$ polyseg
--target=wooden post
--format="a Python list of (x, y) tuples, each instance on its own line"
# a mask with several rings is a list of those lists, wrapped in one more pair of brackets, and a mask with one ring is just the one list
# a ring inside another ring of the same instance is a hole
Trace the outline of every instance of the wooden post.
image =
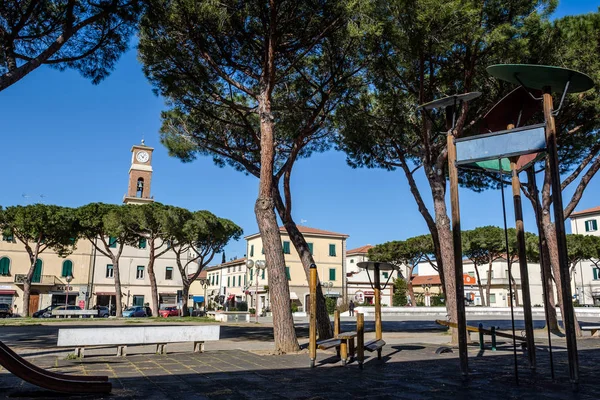
[(375, 263), (374, 266), (374, 279), (373, 281), (374, 285), (375, 307), (375, 323), (376, 339), (378, 340), (382, 339), (382, 332), (381, 309), (381, 294), (380, 277), (380, 273), (379, 264)]
[(566, 239), (564, 224), (564, 219), (561, 184), (559, 171), (556, 132), (553, 111), (553, 101), (550, 87), (543, 87), (543, 108), (546, 126), (545, 128), (548, 160), (551, 178), (553, 209), (559, 259), (560, 276), (562, 284), (560, 289), (562, 294), (564, 314), (562, 317), (565, 330), (569, 368), (571, 382), (575, 390), (578, 390), (579, 380), (579, 369), (576, 337), (570, 280), (569, 268)]
[[(521, 279), (522, 299), (523, 304), (526, 339), (528, 350), (528, 355), (529, 367), (534, 370), (536, 369), (536, 362), (535, 345), (529, 281), (525, 236), (520, 188), (520, 182), (517, 167), (517, 159), (514, 157), (510, 159), (510, 164), (512, 175), (512, 189), (516, 227), (517, 239), (517, 246), (519, 261)], [(514, 128), (514, 125), (509, 125), (508, 129)]]
[[(456, 163), (456, 148), (454, 139), (453, 130), (449, 129), (447, 134), (448, 164), (450, 187), (450, 194), (452, 218), (453, 252), (454, 251), (455, 277), (456, 301), (459, 351), (461, 373), (465, 379), (468, 375), (468, 355), (467, 342), (466, 315), (464, 301), (464, 292), (462, 254), (460, 215), (458, 189), (458, 173)], [(445, 279), (452, 279), (452, 277), (448, 277)]]
[(490, 330), (491, 330), (491, 335), (492, 351), (496, 351), (496, 330), (495, 326), (492, 326)]
[(310, 365), (311, 369), (315, 367), (316, 353), (317, 348), (316, 327), (316, 306), (317, 300), (316, 295), (317, 275), (317, 271), (316, 266), (314, 263), (310, 265), (310, 285), (309, 289), (310, 293), (309, 328), (309, 345)]
[(334, 315), (334, 337), (338, 337), (336, 336), (341, 333), (340, 310), (335, 310)]
[(481, 323), (480, 322), (478, 326), (479, 330), (479, 349), (483, 351), (484, 349), (484, 339), (483, 324)]
[(360, 369), (363, 369), (364, 357), (364, 314), (360, 313), (357, 313), (357, 357)]

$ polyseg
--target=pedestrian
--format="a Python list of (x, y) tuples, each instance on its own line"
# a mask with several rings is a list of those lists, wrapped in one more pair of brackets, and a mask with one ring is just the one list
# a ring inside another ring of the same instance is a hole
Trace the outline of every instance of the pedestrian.
[(354, 316), (354, 311), (355, 305), (353, 301), (351, 300), (348, 307), (349, 311), (349, 313), (351, 317)]

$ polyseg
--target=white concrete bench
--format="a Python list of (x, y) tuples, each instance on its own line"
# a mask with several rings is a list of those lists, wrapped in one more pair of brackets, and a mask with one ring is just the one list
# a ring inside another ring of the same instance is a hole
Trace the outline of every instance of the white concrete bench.
[(82, 310), (53, 310), (52, 313), (53, 316), (61, 316), (65, 317), (70, 318), (74, 316), (81, 318), (84, 317), (91, 317), (93, 318), (98, 316), (99, 314), (99, 310), (86, 310), (80, 309)]
[(585, 326), (581, 327), (581, 330), (584, 331), (591, 331), (591, 335), (594, 336), (596, 336), (597, 332), (600, 331), (600, 325), (595, 325), (597, 326)]
[(198, 325), (196, 326), (156, 326), (101, 328), (59, 329), (57, 347), (75, 347), (75, 353), (77, 357), (84, 358), (84, 348), (92, 346), (117, 346), (117, 356), (126, 356), (126, 345), (157, 345), (157, 354), (166, 354), (166, 343), (194, 342), (194, 352), (204, 352), (204, 341), (219, 340), (220, 330), (220, 325)]

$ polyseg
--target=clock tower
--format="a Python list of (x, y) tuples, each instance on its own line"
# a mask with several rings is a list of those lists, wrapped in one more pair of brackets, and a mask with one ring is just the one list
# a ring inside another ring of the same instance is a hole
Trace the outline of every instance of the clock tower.
[(131, 150), (132, 154), (132, 159), (129, 171), (129, 179), (128, 190), (123, 200), (125, 204), (143, 204), (150, 203), (154, 201), (150, 194), (152, 174), (153, 170), (151, 165), (153, 148), (146, 146), (143, 139), (140, 145), (134, 145)]

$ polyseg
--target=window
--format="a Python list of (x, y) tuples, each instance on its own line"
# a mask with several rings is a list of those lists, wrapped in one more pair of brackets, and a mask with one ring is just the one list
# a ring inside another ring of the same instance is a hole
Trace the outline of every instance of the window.
[(263, 269), (262, 272), (262, 277), (260, 278), (265, 279), (265, 269)]
[(211, 281), (211, 285), (215, 285), (215, 275), (212, 275)]
[(143, 279), (144, 277), (144, 266), (137, 266), (136, 277), (136, 279)]
[(254, 255), (254, 245), (251, 245), (250, 250), (250, 257), (253, 257)]
[(253, 277), (253, 269), (250, 269), (250, 281), (252, 281)]
[(388, 272), (383, 272), (382, 274), (384, 279), (388, 279), (389, 275)]
[(329, 280), (331, 281), (335, 281), (336, 279), (336, 272), (335, 268), (330, 268), (329, 271)]
[(73, 265), (72, 261), (69, 260), (65, 260), (62, 265), (62, 277), (73, 276)]
[(334, 244), (329, 244), (329, 256), (335, 257), (336, 255), (336, 245)]
[(307, 243), (307, 246), (308, 244), (310, 254), (313, 255), (313, 243)]
[(244, 286), (248, 285), (247, 284), (247, 277), (244, 273)]
[(283, 244), (283, 253), (286, 254), (290, 254), (290, 242), (288, 241), (284, 241)]
[(133, 295), (133, 306), (143, 306), (144, 304), (144, 296), (142, 295)]
[(286, 275), (288, 280), (291, 280), (290, 267), (285, 266), (287, 267), (285, 267)]
[(114, 274), (113, 265), (111, 264), (107, 264), (106, 269), (106, 278), (113, 278)]
[(490, 294), (490, 303), (496, 303), (496, 295), (494, 294)]
[(216, 285), (220, 284), (219, 283), (219, 275), (216, 275)]
[(238, 275), (238, 287), (241, 287), (241, 275)]
[[(600, 269), (594, 266), (592, 267), (593, 273), (593, 279), (595, 280), (599, 280), (600, 278)], [(1, 264), (4, 259), (0, 260), (0, 273), (1, 275), (2, 267), (1, 269)]]
[(3, 241), (10, 242), (14, 242), (14, 236), (11, 234), (3, 234)]
[(165, 274), (165, 280), (172, 280), (173, 278), (173, 267), (166, 267)]
[(350, 263), (354, 263), (354, 259), (352, 259), (351, 258)]
[(109, 241), (108, 243), (110, 248), (116, 248), (117, 246), (117, 238), (113, 237), (109, 237)]
[(227, 268), (227, 273), (230, 273), (230, 267)]
[(141, 249), (145, 249), (147, 244), (147, 239), (145, 238), (140, 238), (139, 240), (138, 247)]
[(41, 259), (37, 259), (35, 265), (34, 273), (33, 274), (32, 279), (32, 283), (39, 283), (41, 282), (42, 272), (42, 265), (43, 263)]
[(228, 287), (232, 286), (230, 284), (230, 278), (228, 275), (227, 280), (227, 287)]
[(7, 257), (2, 257), (0, 260), (0, 276), (9, 276), (10, 274), (10, 259)]
[(585, 221), (585, 228), (586, 232), (590, 232), (597, 231), (597, 221), (595, 220), (589, 220)]

